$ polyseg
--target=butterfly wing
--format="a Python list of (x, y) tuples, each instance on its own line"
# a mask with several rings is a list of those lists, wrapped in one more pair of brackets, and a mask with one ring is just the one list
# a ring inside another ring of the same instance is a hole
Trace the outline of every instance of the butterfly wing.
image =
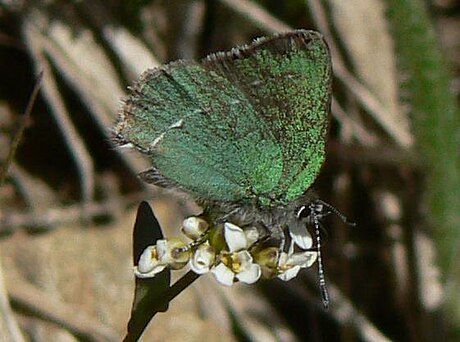
[(171, 184), (203, 199), (221, 201), (248, 201), (259, 193), (268, 193), (277, 186), (282, 173), (282, 151), (269, 127), (260, 119), (249, 101), (242, 92), (225, 77), (206, 69), (198, 63), (192, 62), (178, 61), (159, 68), (147, 71), (133, 88), (120, 115), (120, 120), (115, 129), (118, 140), (124, 143), (130, 143), (151, 156), (154, 169), (143, 176), (160, 185)]
[(130, 142), (152, 157), (154, 169), (145, 178), (161, 185), (169, 184), (183, 189), (198, 197), (209, 200), (251, 202), (255, 197), (263, 206), (274, 203), (285, 204), (298, 197), (309, 188), (318, 174), (324, 160), (324, 150), (330, 102), (331, 66), (328, 49), (320, 34), (312, 31), (299, 30), (267, 38), (262, 38), (249, 45), (233, 49), (229, 52), (212, 54), (199, 63), (180, 61), (146, 72), (135, 86), (126, 102), (116, 129), (117, 136), (124, 142)]
[(261, 122), (268, 126), (282, 150), (283, 169), (280, 183), (266, 195), (285, 205), (303, 194), (311, 185), (317, 176), (325, 158), (325, 146), (331, 97), (331, 88), (332, 74), (329, 50), (321, 35), (314, 31), (299, 30), (269, 38), (262, 38), (247, 46), (234, 49), (227, 53), (219, 53), (208, 56), (202, 61), (205, 67), (222, 75), (240, 90), (251, 105)]

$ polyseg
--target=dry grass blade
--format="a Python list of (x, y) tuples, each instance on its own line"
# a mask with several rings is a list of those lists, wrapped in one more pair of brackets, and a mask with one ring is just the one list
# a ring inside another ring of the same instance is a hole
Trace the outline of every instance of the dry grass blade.
[[(23, 337), (9, 303), (7, 291), (4, 280), (3, 269), (2, 265), (0, 264), (0, 313), (1, 320), (0, 327), (0, 332), (3, 336), (3, 338), (8, 338), (8, 341), (15, 342), (21, 342), (25, 341), (24, 337)], [(2, 259), (0, 257), (0, 263), (1, 263)]]
[(30, 114), (34, 103), (38, 95), (43, 77), (43, 70), (38, 75), (35, 85), (26, 108), (25, 112), (21, 118), (17, 132), (15, 133), (7, 156), (0, 171), (0, 187), (3, 185), (6, 179), (9, 167), (13, 160), (16, 151), (18, 147), (24, 132), (30, 119)]
[(87, 203), (92, 200), (95, 191), (94, 168), (93, 162), (90, 153), (87, 149), (80, 135), (76, 130), (72, 123), (69, 113), (57, 85), (52, 69), (44, 52), (42, 41), (43, 37), (37, 32), (34, 26), (26, 28), (24, 33), (28, 41), (28, 46), (31, 50), (32, 54), (36, 59), (35, 62), (37, 68), (43, 68), (45, 75), (43, 82), (43, 95), (48, 102), (55, 120), (60, 129), (64, 141), (73, 159), (75, 167), (79, 175), (81, 191), (81, 196), (82, 202)]
[[(374, 342), (389, 342), (392, 340), (386, 336), (363, 314), (350, 302), (334, 284), (329, 283), (328, 288), (332, 305), (328, 312), (341, 326), (351, 326), (357, 333), (363, 341)], [(317, 298), (313, 299), (310, 294), (306, 293), (305, 287), (296, 282), (286, 288), (296, 293), (295, 294), (306, 302), (311, 302), (314, 300), (316, 306), (320, 308), (321, 306)]]
[(51, 322), (67, 330), (77, 337), (89, 341), (120, 341), (120, 336), (110, 328), (100, 323), (95, 319), (81, 312), (76, 314), (75, 309), (41, 291), (35, 287), (25, 282), (17, 280), (15, 285), (10, 291), (10, 299), (14, 308), (26, 314), (46, 321)]
[[(249, 340), (253, 341), (276, 342), (274, 341), (285, 342), (293, 342), (298, 341), (297, 337), (291, 332), (284, 321), (263, 297), (259, 293), (248, 287), (243, 285), (238, 288), (224, 288), (220, 287), (216, 289), (219, 292), (229, 311), (234, 317), (235, 323)], [(245, 297), (245, 301), (240, 299)]]
[(86, 211), (82, 213), (81, 205), (70, 205), (65, 207), (49, 208), (45, 210), (43, 208), (40, 213), (34, 212), (11, 211), (1, 217), (1, 223), (0, 234), (7, 234), (20, 228), (25, 227), (32, 230), (39, 229), (52, 229), (60, 226), (64, 226), (75, 222), (79, 222), (87, 218), (108, 217), (117, 212), (120, 207), (129, 207), (145, 198), (146, 193), (139, 193), (128, 196), (112, 196), (105, 201), (95, 202), (88, 202), (86, 205)]
[(285, 32), (293, 29), (290, 26), (278, 19), (273, 16), (269, 13), (262, 7), (258, 5), (253, 2), (244, 0), (220, 0), (220, 2), (226, 6), (239, 14), (261, 29), (270, 33)]
[(333, 98), (331, 107), (331, 111), (338, 121), (342, 123), (343, 136), (347, 136), (347, 132), (361, 144), (364, 146), (374, 146), (377, 144), (377, 140), (375, 136), (366, 131), (365, 127), (348, 115), (345, 111), (336, 100), (337, 99)]
[[(333, 43), (333, 38), (324, 19), (318, 19), (318, 25), (319, 29), (325, 36), (330, 46), (334, 64), (334, 73), (350, 90), (372, 117), (378, 123), (382, 126), (395, 143), (402, 147), (410, 147), (412, 144), (412, 137), (409, 133), (402, 129), (400, 125), (389, 116), (386, 109), (375, 96), (354, 77), (345, 67), (341, 57)], [(256, 26), (268, 32), (281, 32), (290, 30), (293, 28), (274, 17), (264, 9), (249, 1), (243, 0), (219, 0), (224, 4), (246, 18)], [(326, 18), (325, 14), (321, 12), (322, 8), (318, 2), (312, 1), (311, 6), (315, 18)], [(310, 4), (309, 0), (306, 4)]]
[[(43, 75), (43, 72), (40, 72), (30, 98), (25, 112), (21, 118), (17, 132), (14, 135), (9, 151), (2, 168), (0, 172), (0, 188), (4, 183), (7, 176), (9, 167), (14, 159), (14, 155), (29, 121), (32, 108), (40, 89)], [(2, 318), (1, 330), (12, 342), (22, 342), (24, 339), (16, 321), (11, 310), (8, 299), (7, 290), (4, 284), (3, 268), (0, 262), (0, 315)]]
[(348, 88), (360, 102), (376, 122), (380, 124), (394, 141), (398, 145), (405, 148), (412, 146), (413, 142), (412, 135), (408, 132), (406, 128), (399, 123), (394, 116), (390, 115), (388, 111), (376, 97), (352, 75), (346, 67), (333, 36), (329, 27), (329, 22), (322, 2), (318, 0), (305, 1), (311, 11), (319, 29), (324, 35), (330, 47), (334, 63), (334, 73)]

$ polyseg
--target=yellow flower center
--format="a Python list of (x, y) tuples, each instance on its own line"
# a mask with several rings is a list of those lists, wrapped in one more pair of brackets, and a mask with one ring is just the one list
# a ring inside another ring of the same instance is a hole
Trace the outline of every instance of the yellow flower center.
[(237, 253), (233, 253), (221, 252), (221, 262), (235, 273), (239, 273), (243, 271), (241, 259), (239, 257)]

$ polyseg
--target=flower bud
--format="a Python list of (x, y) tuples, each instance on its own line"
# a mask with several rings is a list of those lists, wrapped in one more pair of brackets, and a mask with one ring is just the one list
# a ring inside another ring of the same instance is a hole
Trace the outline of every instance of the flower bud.
[(214, 263), (216, 255), (213, 247), (207, 244), (202, 244), (196, 249), (191, 258), (189, 263), (190, 267), (195, 273), (199, 274), (203, 274), (209, 272)]
[(208, 230), (209, 224), (203, 219), (198, 217), (192, 216), (185, 219), (182, 224), (182, 229), (181, 229), (184, 235), (193, 240), (196, 240), (201, 236)]
[(190, 250), (187, 248), (187, 244), (177, 238), (172, 238), (164, 240), (157, 240), (157, 249), (159, 258), (161, 263), (168, 265), (172, 269), (179, 269), (185, 266), (189, 259), (191, 254)]
[(260, 250), (254, 253), (254, 258), (259, 265), (261, 266), (262, 272), (263, 277), (268, 279), (275, 277), (278, 273), (277, 269), (279, 256), (280, 252), (278, 247), (269, 247)]

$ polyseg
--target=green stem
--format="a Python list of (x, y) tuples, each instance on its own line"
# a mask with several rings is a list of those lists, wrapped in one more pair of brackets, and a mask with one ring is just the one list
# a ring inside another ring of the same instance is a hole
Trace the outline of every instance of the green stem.
[(433, 236), (437, 248), (439, 264), (446, 282), (448, 291), (445, 303), (445, 308), (453, 326), (452, 333), (460, 339), (460, 287), (458, 267), (460, 260), (460, 208), (460, 113), (456, 99), (451, 89), (452, 80), (445, 60), (440, 47), (424, 1), (418, 0), (387, 0), (390, 26), (393, 30), (399, 70), (404, 79), (401, 85), (406, 102), (410, 105), (414, 133), (419, 151), (423, 157), (427, 177), (424, 203), (428, 211), (428, 220), (433, 230)]
[(153, 317), (159, 312), (163, 312), (168, 303), (171, 301), (185, 289), (193, 283), (200, 276), (192, 271), (188, 271), (188, 272), (167, 289), (163, 295), (158, 296), (158, 298), (162, 298), (154, 306), (150, 308), (148, 313), (148, 317), (141, 317), (140, 322), (138, 321), (129, 324), (128, 332), (122, 342), (131, 342), (138, 341), (144, 331), (144, 330)]
[(165, 295), (165, 302), (170, 302), (185, 289), (190, 285), (197, 279), (198, 279), (200, 275), (192, 271), (188, 271), (188, 272), (173, 284), (168, 290)]

